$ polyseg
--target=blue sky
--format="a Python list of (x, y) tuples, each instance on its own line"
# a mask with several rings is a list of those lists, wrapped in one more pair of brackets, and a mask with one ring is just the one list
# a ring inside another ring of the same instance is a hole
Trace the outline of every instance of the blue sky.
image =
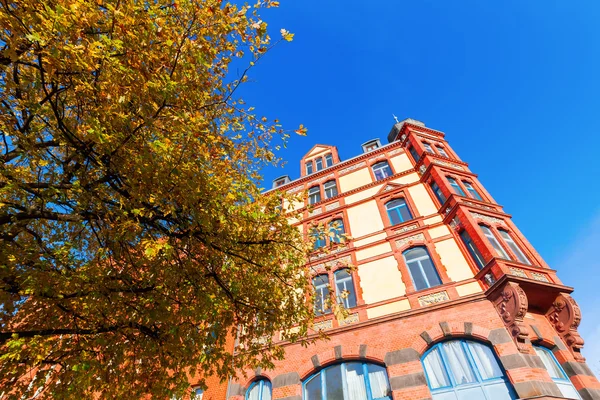
[(393, 123), (392, 113), (403, 119), (409, 117), (423, 121), (428, 126), (445, 132), (447, 140), (506, 211), (513, 215), (516, 224), (566, 284), (576, 287), (574, 296), (583, 308), (583, 321), (580, 330), (587, 344), (583, 351), (591, 367), (600, 375), (600, 298), (598, 287), (600, 280), (600, 204), (599, 197), (600, 101), (600, 2), (538, 0), (492, 2), (477, 0), (446, 2), (429, 0), (364, 2), (333, 0), (281, 0), (281, 8), (261, 13), (274, 38), (282, 27), (296, 34), (293, 42), (276, 47), (250, 74), (251, 81), (241, 93), (247, 102), (269, 118), (279, 118), (286, 128), (295, 128), (301, 123), (308, 127), (308, 137), (295, 136), (280, 155), (290, 162), (285, 168), (265, 170), (265, 186), (275, 177), (288, 173), (293, 180), (299, 176), (299, 159), (316, 143), (336, 145), (343, 160), (359, 154), (362, 142), (378, 136), (384, 140)]

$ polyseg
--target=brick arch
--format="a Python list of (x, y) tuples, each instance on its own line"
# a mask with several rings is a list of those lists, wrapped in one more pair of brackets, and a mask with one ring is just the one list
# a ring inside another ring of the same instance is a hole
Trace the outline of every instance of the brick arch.
[(272, 383), (273, 381), (274, 376), (269, 372), (261, 371), (256, 371), (255, 369), (253, 376), (247, 378), (243, 386), (244, 397), (247, 390), (252, 383), (259, 380), (264, 379), (265, 379)]
[(365, 344), (357, 345), (347, 345), (341, 344), (322, 352), (313, 355), (310, 360), (302, 364), (298, 371), (300, 376), (300, 380), (303, 381), (313, 374), (333, 364), (354, 361), (370, 362), (385, 366), (385, 353), (381, 350), (372, 348)]
[(472, 338), (493, 346), (494, 342), (493, 337), (494, 332), (486, 328), (476, 325), (471, 322), (441, 322), (429, 329), (423, 331), (413, 342), (411, 347), (418, 352), (421, 358), (426, 351), (434, 345), (442, 341), (457, 338)]

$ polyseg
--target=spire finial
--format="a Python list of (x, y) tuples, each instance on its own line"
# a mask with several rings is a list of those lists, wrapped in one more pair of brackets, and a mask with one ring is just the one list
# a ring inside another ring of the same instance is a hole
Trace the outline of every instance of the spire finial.
[(399, 123), (399, 121), (396, 115), (394, 114), (392, 114), (394, 119), (395, 119), (396, 123)]

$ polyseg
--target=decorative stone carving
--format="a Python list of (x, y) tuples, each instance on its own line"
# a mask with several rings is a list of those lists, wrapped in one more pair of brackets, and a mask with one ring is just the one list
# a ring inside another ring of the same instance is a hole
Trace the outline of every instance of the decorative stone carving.
[(339, 325), (342, 326), (348, 325), (359, 322), (359, 318), (358, 313), (347, 315), (349, 316), (344, 319), (339, 321)]
[(526, 278), (528, 277), (525, 272), (524, 270), (517, 268), (513, 267), (509, 267), (510, 274), (521, 277)]
[[(498, 224), (504, 226), (506, 226), (505, 222), (502, 219), (474, 212), (471, 212), (473, 218), (479, 221), (482, 221), (487, 222), (493, 224)], [(474, 203), (470, 203), (473, 204), (474, 206)]]
[(385, 155), (384, 154), (380, 154), (382, 155), (379, 155), (375, 157), (373, 157), (368, 160), (370, 164), (371, 163), (372, 163), (376, 161), (385, 159)]
[(462, 202), (465, 204), (475, 207), (487, 210), (494, 211), (496, 210), (492, 207), (476, 203), (466, 200), (463, 199)]
[(339, 171), (339, 174), (342, 175), (352, 171), (359, 168), (366, 166), (366, 164), (365, 162), (361, 162), (359, 163), (346, 168)]
[(400, 141), (402, 142), (406, 139), (407, 135), (405, 134), (404, 134), (400, 137)]
[(461, 226), (460, 221), (458, 218), (458, 217), (455, 216), (450, 222), (450, 224), (451, 228), (455, 230), (459, 230)]
[(421, 176), (422, 175), (425, 173), (426, 169), (425, 165), (422, 164), (419, 168), (419, 172)]
[(531, 272), (531, 275), (533, 279), (543, 282), (547, 282), (549, 283), (550, 281), (547, 275), (542, 273), (535, 272)]
[(292, 188), (288, 190), (287, 189), (287, 193), (295, 193), (300, 191), (303, 190), (303, 186), (298, 186), (293, 188)]
[(312, 328), (316, 331), (320, 331), (332, 328), (333, 326), (332, 320), (328, 320), (320, 322), (314, 324)]
[(414, 224), (410, 225), (404, 226), (394, 232), (398, 233), (401, 233), (416, 229), (418, 228), (418, 224)]
[(404, 151), (400, 148), (397, 149), (393, 150), (388, 153), (388, 156), (392, 156), (400, 153)]
[(338, 208), (340, 205), (340, 203), (339, 202), (335, 202), (330, 204), (329, 204), (325, 206), (325, 210), (328, 211)]
[(572, 297), (565, 293), (560, 293), (556, 298), (546, 315), (546, 317), (554, 327), (559, 335), (568, 347), (577, 361), (583, 362), (585, 359), (581, 354), (581, 350), (584, 344), (584, 341), (579, 334), (577, 329), (581, 321), (581, 312), (579, 306)]
[(464, 168), (462, 166), (452, 163), (435, 159), (437, 160), (433, 160), (434, 165), (435, 164), (444, 166), (459, 170), (463, 170), (464, 172)]
[(321, 208), (317, 208), (315, 209), (311, 212), (309, 212), (309, 217), (310, 217), (321, 214), (322, 213), (322, 209)]
[(414, 235), (403, 238), (396, 240), (396, 243), (397, 247), (401, 247), (406, 244), (409, 243), (416, 241), (425, 241), (425, 236), (421, 233)]
[(449, 300), (449, 297), (446, 291), (442, 291), (423, 296), (418, 298), (419, 304), (422, 306), (426, 306), (438, 303)]
[(493, 301), (497, 311), (501, 317), (516, 343), (518, 350), (527, 354), (528, 351), (526, 345), (529, 335), (529, 331), (523, 320), (528, 309), (528, 300), (526, 295), (522, 288), (516, 283), (508, 281), (500, 291), (498, 296)]

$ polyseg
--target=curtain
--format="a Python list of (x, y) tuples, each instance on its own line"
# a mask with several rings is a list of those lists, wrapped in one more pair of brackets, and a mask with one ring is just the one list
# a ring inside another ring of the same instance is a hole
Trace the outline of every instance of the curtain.
[(366, 400), (367, 398), (365, 382), (363, 368), (362, 364), (352, 363), (346, 365), (346, 380), (347, 386), (348, 400)]
[(370, 384), (373, 399), (378, 399), (388, 397), (390, 390), (387, 378), (387, 373), (385, 368), (376, 365), (368, 364), (368, 376)]
[(466, 342), (470, 349), (477, 368), (483, 380), (494, 378), (498, 378), (504, 376), (497, 362), (491, 349), (487, 346), (474, 342), (469, 341)]
[(262, 399), (260, 400), (271, 400), (271, 386), (270, 382), (266, 381), (264, 381), (262, 393)]
[(431, 388), (433, 389), (450, 386), (450, 383), (444, 368), (442, 360), (440, 356), (438, 348), (434, 348), (425, 358), (423, 362), (425, 369)]
[(449, 369), (451, 370), (457, 386), (458, 385), (475, 382), (476, 380), (475, 376), (471, 368), (464, 352), (460, 341), (450, 341), (442, 344), (445, 354)]
[(254, 384), (250, 391), (250, 392), (248, 395), (248, 400), (259, 400), (260, 388), (260, 382), (256, 382), (258, 383)]

